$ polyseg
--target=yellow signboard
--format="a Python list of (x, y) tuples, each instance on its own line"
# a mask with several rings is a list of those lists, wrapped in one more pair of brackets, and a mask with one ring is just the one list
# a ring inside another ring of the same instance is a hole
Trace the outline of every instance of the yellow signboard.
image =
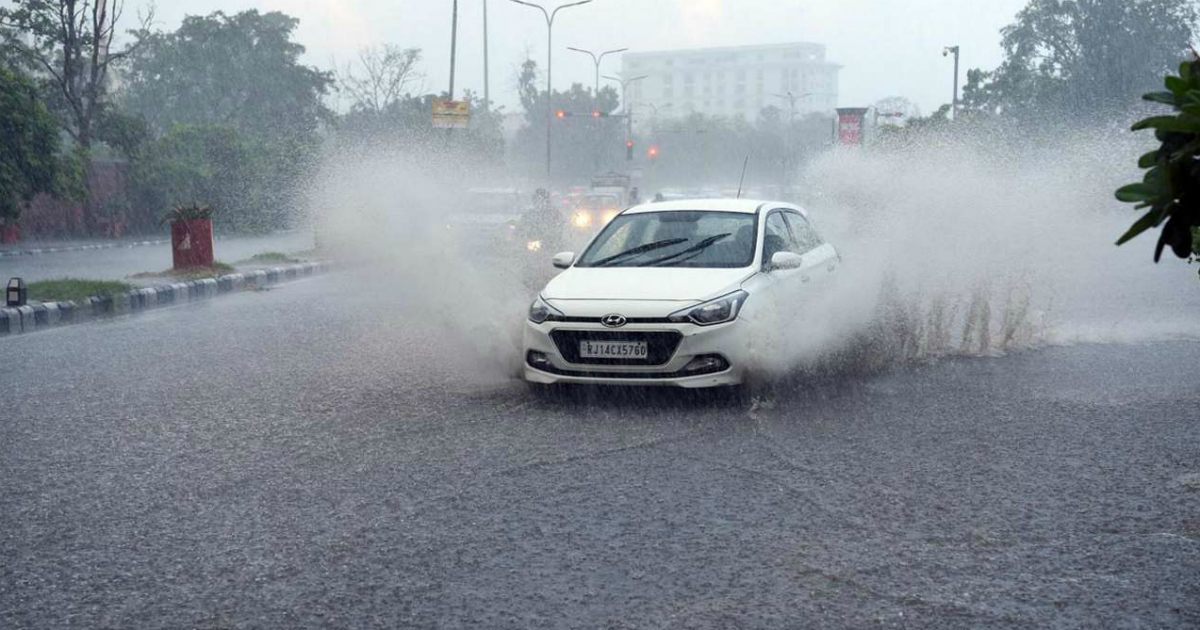
[(434, 100), (432, 111), (432, 127), (443, 129), (464, 129), (469, 127), (470, 119), (470, 106), (468, 102), (458, 101)]

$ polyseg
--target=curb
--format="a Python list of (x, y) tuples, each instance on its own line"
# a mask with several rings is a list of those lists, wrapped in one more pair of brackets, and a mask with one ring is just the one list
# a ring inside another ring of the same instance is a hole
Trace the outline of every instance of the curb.
[(81, 323), (106, 316), (132, 314), (159, 307), (207, 299), (230, 293), (277, 284), (329, 271), (331, 265), (327, 262), (308, 262), (261, 270), (235, 273), (217, 277), (136, 289), (111, 296), (94, 296), (78, 301), (40, 303), (35, 302), (19, 307), (0, 308), (0, 336), (28, 333), (69, 324)]
[(170, 244), (170, 239), (151, 240), (121, 243), (94, 244), (90, 245), (39, 248), (20, 250), (0, 250), (0, 258), (66, 252), (123, 248), (128, 249), (137, 247)]

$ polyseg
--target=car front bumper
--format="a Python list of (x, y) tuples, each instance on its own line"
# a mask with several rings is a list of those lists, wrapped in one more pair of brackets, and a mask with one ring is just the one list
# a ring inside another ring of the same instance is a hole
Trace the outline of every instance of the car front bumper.
[[(737, 385), (744, 382), (749, 350), (748, 328), (737, 320), (724, 324), (703, 327), (692, 324), (658, 323), (631, 323), (619, 329), (607, 328), (598, 323), (555, 322), (549, 321), (539, 324), (526, 320), (523, 348), (524, 376), (528, 382), (543, 384), (567, 383), (636, 386), (669, 386), (687, 388), (700, 388)], [(637, 339), (640, 335), (677, 336), (678, 341), (669, 352), (643, 363), (598, 363), (574, 357), (575, 361), (569, 360), (570, 346), (564, 353), (561, 344), (576, 343), (579, 336), (620, 334), (630, 339)], [(727, 364), (718, 370), (687, 372), (693, 360), (718, 357)], [(539, 362), (530, 362), (531, 353), (539, 353), (545, 358)]]

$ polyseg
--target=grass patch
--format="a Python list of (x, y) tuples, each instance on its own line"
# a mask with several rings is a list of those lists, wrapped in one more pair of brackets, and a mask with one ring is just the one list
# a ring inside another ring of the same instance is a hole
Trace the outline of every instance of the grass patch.
[(302, 258), (298, 258), (291, 255), (279, 252), (267, 252), (254, 255), (248, 259), (240, 262), (248, 264), (278, 264), (282, 263), (287, 264), (303, 262)]
[(117, 281), (105, 281), (64, 278), (63, 279), (31, 282), (27, 285), (28, 299), (47, 302), (81, 301), (92, 296), (107, 296), (127, 292), (133, 289), (132, 285)]
[(202, 267), (180, 270), (171, 269), (160, 272), (145, 272), (132, 275), (131, 277), (137, 279), (167, 279), (179, 281), (188, 281), (200, 279), (213, 278), (235, 272), (236, 270), (234, 266), (215, 260), (212, 267)]

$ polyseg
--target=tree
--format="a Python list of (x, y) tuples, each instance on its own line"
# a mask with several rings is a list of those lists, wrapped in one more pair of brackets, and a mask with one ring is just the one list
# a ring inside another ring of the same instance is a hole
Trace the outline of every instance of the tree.
[(0, 223), (16, 222), (19, 218), (22, 205), (38, 194), (55, 192), (60, 171), (58, 125), (42, 101), (35, 83), (0, 64)]
[(264, 13), (252, 10), (229, 16), (222, 12), (187, 17), (175, 32), (138, 32), (139, 49), (129, 59), (122, 102), (131, 112), (142, 115), (157, 133), (164, 133), (177, 124), (229, 124), (244, 133), (259, 137), (313, 134), (331, 115), (321, 101), (335, 81), (332, 74), (299, 63), (305, 47), (291, 40), (299, 20), (278, 12)]
[[(11, 0), (11, 8), (0, 8), (0, 36), (25, 62), (46, 75), (48, 100), (81, 153), (85, 168), (89, 168), (96, 122), (106, 108), (108, 95), (108, 73), (112, 64), (130, 55), (137, 47), (137, 42), (114, 52), (112, 48), (118, 25), (123, 17), (124, 3), (120, 0)], [(94, 209), (90, 194), (85, 194), (84, 221), (90, 227), (95, 223)], [(143, 30), (152, 18), (152, 13), (143, 17)], [(84, 187), (89, 187), (91, 178), (84, 176)]]
[(340, 86), (353, 100), (352, 109), (379, 114), (391, 107), (408, 95), (407, 88), (423, 77), (416, 69), (421, 57), (421, 50), (416, 48), (404, 49), (388, 43), (380, 47), (367, 47), (360, 49), (356, 68), (348, 64), (339, 77)]
[(1155, 251), (1156, 263), (1167, 246), (1178, 257), (1200, 256), (1200, 141), (1200, 56), (1196, 61), (1181, 63), (1178, 74), (1165, 77), (1167, 91), (1146, 94), (1143, 98), (1148, 101), (1169, 105), (1177, 114), (1155, 116), (1142, 120), (1133, 126), (1134, 131), (1153, 129), (1161, 144), (1159, 148), (1143, 155), (1138, 162), (1139, 167), (1147, 170), (1142, 182), (1121, 187), (1115, 194), (1119, 200), (1135, 204), (1147, 212), (1116, 242), (1119, 246), (1149, 229), (1163, 226)]
[(970, 71), (963, 101), (968, 109), (997, 112), (1022, 118), (1116, 116), (1123, 113), (1129, 102), (1148, 89), (1187, 52), (1195, 34), (1198, 16), (1195, 0), (1032, 0), (1017, 16), (1016, 22), (1002, 30), (1005, 61), (994, 72)]
[[(279, 12), (261, 13), (251, 10), (229, 16), (221, 12), (185, 18), (180, 28), (172, 32), (137, 32), (140, 47), (129, 57), (120, 101), (131, 115), (143, 117), (153, 138), (160, 142), (176, 135), (168, 144), (184, 152), (181, 143), (201, 142), (207, 147), (232, 145), (213, 141), (212, 134), (236, 133), (238, 150), (221, 151), (231, 156), (244, 149), (253, 155), (254, 169), (222, 171), (229, 177), (211, 180), (233, 191), (245, 190), (252, 183), (256, 198), (266, 201), (241, 205), (244, 212), (266, 212), (261, 218), (225, 222), (240, 229), (277, 228), (286, 217), (279, 213), (298, 204), (298, 192), (318, 153), (321, 127), (333, 119), (323, 100), (333, 83), (333, 74), (299, 63), (304, 47), (291, 40), (299, 21)], [(134, 196), (145, 201), (161, 197), (137, 191)], [(199, 198), (189, 200), (221, 205), (215, 199)], [(193, 130), (180, 136), (178, 128)], [(209, 191), (213, 195), (225, 198), (225, 194)], [(240, 156), (233, 163), (244, 163)]]

